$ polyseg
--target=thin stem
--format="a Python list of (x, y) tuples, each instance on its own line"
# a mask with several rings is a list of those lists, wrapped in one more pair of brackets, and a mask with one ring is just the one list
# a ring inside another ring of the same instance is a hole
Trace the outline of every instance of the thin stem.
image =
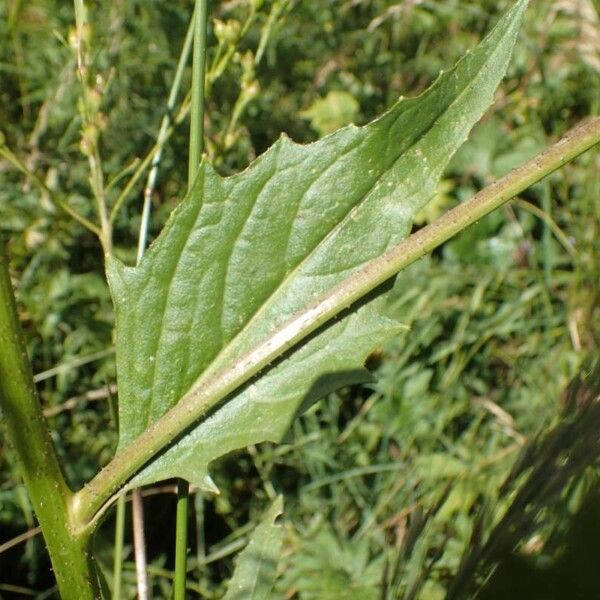
[(132, 161), (109, 179), (106, 186), (105, 190), (107, 194), (123, 179), (133, 172), (135, 178), (135, 173), (138, 168), (142, 162), (139, 157), (135, 157)]
[(122, 571), (125, 524), (125, 509), (126, 507), (125, 492), (118, 497), (116, 509), (115, 539), (113, 557), (113, 575), (112, 598), (118, 600), (121, 596)]
[[(215, 594), (198, 584), (191, 582), (187, 582), (187, 591), (195, 593), (193, 597), (197, 597), (206, 600), (211, 600), (218, 597)], [(152, 575), (158, 578), (163, 578), (167, 580), (173, 580), (174, 576), (173, 572), (167, 569), (151, 564), (148, 567), (148, 572)], [(124, 567), (129, 570), (132, 566), (131, 563), (125, 563)]]
[(188, 534), (187, 530), (188, 520), (189, 498), (189, 484), (186, 480), (178, 479), (177, 484), (176, 525), (175, 557), (174, 600), (184, 600), (185, 596), (187, 573), (187, 546)]
[(84, 526), (94, 519), (96, 514), (118, 489), (147, 462), (168, 445), (188, 427), (200, 419), (213, 407), (284, 353), (339, 313), (453, 236), (483, 217), (563, 165), (600, 142), (600, 117), (583, 122), (542, 153), (478, 193), (470, 200), (456, 207), (437, 220), (409, 237), (347, 278), (307, 308), (300, 311), (253, 348), (226, 368), (194, 384), (189, 392), (176, 405), (121, 452), (86, 486), (76, 494), (75, 509), (79, 523)]
[(78, 598), (82, 600), (91, 600), (97, 594), (95, 567), (87, 552), (89, 539), (86, 533), (76, 533), (71, 529), (70, 506), (72, 495), (64, 479), (37, 395), (32, 372), (21, 331), (9, 273), (8, 258), (2, 241), (0, 239), (0, 349), (0, 407), (8, 436), (19, 462), (20, 470), (47, 544), (58, 584), (63, 598)]
[(136, 574), (136, 581), (139, 600), (147, 600), (148, 596), (148, 588), (146, 551), (144, 529), (144, 520), (143, 501), (140, 487), (132, 490), (132, 510)]
[(270, 12), (266, 23), (262, 30), (255, 59), (257, 66), (261, 61), (267, 47), (267, 43), (275, 25), (283, 10), (287, 8), (285, 0), (274, 3)]
[(546, 285), (549, 289), (549, 287), (554, 261), (554, 254), (551, 239), (551, 232), (557, 233), (552, 226), (553, 221), (552, 216), (552, 208), (551, 187), (549, 182), (545, 182), (542, 191), (542, 212), (546, 218), (542, 218), (545, 226), (542, 235), (543, 262)]
[[(572, 243), (564, 232), (560, 228), (558, 224), (552, 219), (550, 210), (547, 212), (531, 203), (521, 199), (516, 199), (514, 202), (515, 205), (529, 212), (539, 218), (545, 224), (544, 235), (546, 231), (554, 234), (555, 237), (574, 261), (577, 259), (577, 253)], [(551, 268), (553, 262), (546, 260), (551, 256), (546, 247), (551, 243), (543, 238), (544, 250), (544, 267)], [(545, 276), (549, 275), (545, 270)]]
[(101, 234), (100, 241), (103, 247), (105, 254), (112, 254), (112, 225), (110, 221), (106, 204), (106, 199), (104, 189), (103, 173), (102, 169), (101, 160), (97, 146), (88, 158), (88, 162), (90, 167), (90, 181), (93, 193), (96, 200), (97, 208), (101, 226)]
[[(207, 18), (207, 0), (196, 0), (194, 16), (194, 35), (192, 77), (191, 114), (189, 143), (188, 190), (192, 187), (198, 171), (203, 150), (204, 130), (206, 40)], [(176, 536), (174, 593), (174, 600), (184, 600), (186, 591), (187, 565), (187, 530), (189, 499), (189, 484), (186, 480), (177, 479)]]
[(196, 530), (196, 559), (198, 567), (203, 564), (206, 559), (206, 548), (204, 524), (204, 517), (205, 513), (204, 506), (204, 497), (200, 490), (197, 490), (194, 497), (194, 510)]
[(190, 134), (188, 176), (188, 188), (191, 188), (197, 173), (203, 149), (204, 125), (204, 106), (206, 46), (207, 0), (196, 0), (196, 6), (194, 18), (194, 36), (193, 59), (192, 88)]
[(104, 177), (98, 143), (101, 128), (98, 122), (99, 112), (99, 103), (97, 99), (92, 99), (92, 93), (99, 94), (98, 90), (92, 91), (88, 85), (87, 42), (90, 32), (84, 0), (74, 0), (76, 27), (75, 46), (77, 61), (77, 73), (82, 91), (81, 115), (83, 123), (81, 144), (82, 150), (87, 157), (90, 171), (90, 185), (96, 202), (96, 206), (100, 224), (100, 234), (99, 238), (105, 254), (110, 254), (112, 250), (112, 224), (110, 220), (106, 203), (106, 195), (104, 185)]
[[(157, 141), (147, 154), (142, 161), (137, 163), (137, 167), (134, 173), (117, 198), (111, 210), (109, 217), (110, 224), (114, 223), (120, 209), (146, 169), (149, 165), (154, 164), (157, 151), (161, 152), (174, 130), (174, 126), (178, 125), (186, 118), (190, 108), (190, 99), (187, 95), (182, 102), (180, 108), (175, 117), (169, 116), (167, 128), (159, 141), (157, 137)], [(151, 199), (153, 188), (156, 182), (152, 182), (150, 187), (147, 186), (144, 191), (144, 195)], [(145, 221), (145, 226), (142, 218), (141, 230), (146, 227), (150, 214)], [(162, 133), (159, 132), (159, 138)]]
[[(110, 212), (109, 219), (110, 223), (113, 224), (121, 207), (149, 165), (155, 153), (160, 147), (158, 140), (157, 142), (150, 151), (138, 165), (135, 171), (125, 186), (119, 194)], [(163, 142), (166, 142), (166, 138)]]
[(72, 371), (80, 367), (115, 353), (114, 347), (109, 347), (109, 348), (93, 353), (79, 357), (68, 362), (63, 363), (34, 375), (34, 382), (37, 383), (48, 379), (60, 374)]
[(166, 111), (161, 122), (155, 145), (139, 166), (117, 199), (111, 211), (110, 221), (114, 222), (119, 210), (134, 186), (147, 167), (151, 162), (151, 167), (144, 190), (144, 200), (142, 212), (142, 222), (140, 226), (140, 235), (138, 239), (138, 262), (146, 246), (147, 238), (147, 229), (150, 216), (151, 201), (158, 174), (158, 169), (161, 160), (164, 147), (172, 131), (173, 113), (181, 85), (184, 71), (191, 50), (193, 38), (193, 19), (188, 29), (179, 58), (174, 77), (167, 101)]
[(77, 221), (96, 236), (100, 237), (101, 233), (98, 227), (67, 204), (67, 202), (58, 196), (33, 172), (6, 146), (0, 146), (0, 155), (13, 165), (16, 169), (23, 173), (41, 192), (45, 193), (53, 204)]
[(1, 544), (0, 545), (0, 554), (7, 551), (23, 542), (24, 542), (36, 536), (42, 532), (41, 527), (36, 526), (13, 538)]

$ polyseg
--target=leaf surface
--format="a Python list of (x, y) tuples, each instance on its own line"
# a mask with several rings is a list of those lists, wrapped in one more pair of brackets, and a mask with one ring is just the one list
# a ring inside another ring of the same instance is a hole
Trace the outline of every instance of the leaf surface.
[[(415, 215), (432, 197), (446, 164), (492, 101), (493, 94), (504, 75), (527, 1), (519, 0), (479, 46), (417, 98), (399, 101), (385, 114), (365, 127), (349, 126), (311, 145), (297, 145), (284, 136), (242, 173), (222, 179), (204, 162), (189, 194), (178, 207), (138, 268), (128, 267), (111, 257), (106, 266), (116, 310), (120, 429), (119, 450), (133, 442), (149, 424), (160, 418), (188, 392), (266, 338), (274, 329), (408, 234)], [(385, 294), (381, 294), (314, 335), (216, 409), (140, 472), (131, 483), (137, 485), (178, 475), (211, 490), (208, 466), (213, 460), (237, 448), (267, 440), (278, 441), (301, 406), (338, 387), (369, 377), (363, 365), (367, 355), (402, 327), (385, 314)]]
[(282, 497), (278, 497), (273, 503), (253, 533), (250, 541), (237, 558), (237, 563), (226, 593), (222, 600), (266, 600), (271, 597), (270, 595), (275, 582), (277, 566), (280, 556), (283, 533), (281, 525), (275, 524), (275, 520), (283, 511)]

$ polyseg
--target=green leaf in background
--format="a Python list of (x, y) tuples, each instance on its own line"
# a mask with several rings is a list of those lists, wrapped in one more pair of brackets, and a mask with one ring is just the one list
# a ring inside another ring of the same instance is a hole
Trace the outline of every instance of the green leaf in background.
[(275, 520), (283, 511), (283, 501), (281, 495), (273, 503), (261, 522), (254, 531), (248, 544), (238, 557), (236, 567), (233, 576), (228, 585), (228, 590), (222, 600), (265, 600), (269, 598), (274, 585), (277, 573), (277, 566), (280, 556), (283, 534), (282, 527), (275, 524)]
[(381, 584), (384, 567), (385, 557), (381, 554), (375, 558), (370, 557), (369, 543), (365, 538), (353, 541), (342, 539), (328, 527), (324, 527), (314, 534), (299, 547), (294, 548), (294, 559), (285, 568), (280, 581), (288, 589), (295, 589), (302, 600), (377, 600), (381, 598)]
[[(119, 450), (126, 446), (179, 401), (181, 397), (266, 338), (272, 330), (409, 234), (414, 216), (434, 194), (444, 168), (493, 99), (493, 93), (503, 78), (527, 2), (521, 0), (508, 12), (483, 42), (418, 98), (400, 101), (381, 117), (363, 128), (349, 126), (313, 144), (301, 147), (284, 137), (241, 174), (223, 179), (205, 162), (191, 191), (176, 210), (138, 268), (127, 267), (111, 256), (106, 266), (116, 309), (120, 426)], [(380, 295), (316, 334), (230, 398), (149, 465), (132, 481), (133, 486), (179, 475), (211, 490), (208, 467), (213, 460), (233, 450), (267, 440), (278, 441), (301, 406), (338, 387), (369, 377), (363, 366), (367, 355), (396, 333), (400, 325), (385, 315), (385, 295)]]
[(326, 97), (315, 100), (309, 108), (300, 113), (300, 117), (310, 120), (312, 128), (314, 129), (322, 136), (332, 133), (341, 127), (353, 123), (359, 112), (359, 105), (357, 101), (349, 92), (335, 90), (327, 93)]

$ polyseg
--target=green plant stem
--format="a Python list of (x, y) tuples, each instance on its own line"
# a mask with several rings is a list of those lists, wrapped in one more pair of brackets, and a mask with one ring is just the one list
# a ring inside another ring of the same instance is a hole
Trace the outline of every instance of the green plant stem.
[(543, 263), (545, 280), (547, 287), (550, 287), (550, 282), (554, 260), (551, 235), (553, 231), (550, 223), (552, 223), (552, 208), (551, 187), (549, 182), (545, 182), (542, 191), (542, 211), (546, 217), (544, 220), (544, 227), (542, 235)]
[[(206, 43), (207, 15), (207, 0), (196, 0), (194, 16), (194, 37), (192, 71), (192, 87), (189, 145), (188, 190), (192, 187), (198, 171), (203, 150), (204, 128)], [(174, 594), (174, 600), (184, 600), (186, 591), (187, 565), (187, 530), (189, 499), (189, 484), (186, 480), (177, 479), (176, 535)]]
[(187, 572), (187, 545), (188, 537), (187, 533), (189, 498), (189, 484), (186, 480), (178, 479), (177, 484), (176, 525), (175, 559), (174, 582), (174, 589), (173, 593), (174, 600), (185, 600)]
[(207, 14), (207, 0), (196, 0), (196, 5), (194, 17), (194, 36), (193, 59), (191, 113), (189, 147), (188, 188), (192, 186), (199, 166), (203, 148), (204, 126), (204, 107), (206, 44)]
[[(560, 243), (573, 260), (576, 260), (577, 256), (576, 250), (573, 244), (552, 218), (549, 211), (548, 212), (526, 201), (518, 199), (513, 202), (517, 207), (521, 208), (540, 219), (544, 223), (545, 227), (544, 232), (548, 231), (555, 236), (556, 240)], [(542, 238), (542, 243), (544, 244), (548, 243)], [(546, 266), (547, 262), (543, 264)]]
[(125, 495), (124, 493), (119, 496), (117, 501), (116, 514), (115, 535), (115, 539), (113, 557), (113, 577), (112, 596), (114, 600), (118, 600), (121, 596), (122, 571), (123, 555), (123, 548), (125, 525), (125, 510), (126, 506)]
[(94, 564), (88, 552), (89, 535), (84, 532), (75, 533), (72, 529), (69, 511), (72, 494), (64, 479), (37, 396), (31, 368), (22, 336), (9, 273), (8, 259), (4, 243), (0, 240), (0, 403), (6, 433), (17, 455), (21, 472), (49, 551), (58, 585), (63, 599), (91, 600), (97, 596), (97, 578)]
[[(135, 171), (122, 190), (119, 194), (110, 212), (109, 218), (109, 222), (113, 224), (121, 208), (138, 181), (150, 164), (156, 152), (161, 148), (158, 141), (157, 142), (150, 151), (138, 165)], [(164, 143), (168, 139), (170, 131), (167, 128), (167, 133), (163, 142)]]
[(255, 58), (255, 63), (258, 65), (261, 61), (267, 46), (269, 38), (276, 24), (282, 13), (290, 5), (286, 0), (282, 0), (274, 3), (268, 16), (267, 21), (262, 30)]
[(112, 224), (110, 221), (106, 204), (106, 199), (104, 189), (104, 182), (102, 166), (100, 155), (96, 147), (93, 153), (88, 157), (88, 161), (90, 168), (90, 183), (96, 202), (101, 228), (101, 235), (99, 239), (105, 254), (107, 255), (112, 253)]
[(97, 236), (101, 237), (101, 232), (99, 228), (86, 218), (68, 205), (68, 203), (56, 194), (34, 173), (6, 146), (0, 146), (0, 156), (4, 158), (18, 170), (24, 174), (41, 192), (45, 193), (53, 204), (77, 221), (86, 228)]
[(158, 168), (162, 158), (162, 152), (172, 132), (173, 115), (183, 76), (185, 66), (188, 60), (193, 40), (193, 21), (187, 32), (179, 58), (174, 77), (167, 101), (166, 111), (161, 123), (158, 135), (154, 146), (140, 164), (118, 197), (111, 210), (109, 220), (113, 223), (120, 209), (148, 165), (152, 165), (144, 189), (144, 199), (142, 213), (142, 222), (140, 226), (140, 235), (138, 241), (138, 260), (140, 256), (140, 247), (145, 249), (147, 238), (147, 229), (151, 204), (152, 194), (158, 174)]
[(451, 210), (434, 222), (415, 233), (343, 281), (307, 308), (300, 311), (272, 333), (263, 341), (223, 370), (215, 373), (206, 373), (175, 406), (114, 458), (95, 478), (75, 495), (75, 511), (78, 521), (83, 528), (94, 519), (115, 492), (146, 463), (213, 407), (259, 372), (326, 322), (417, 260), (549, 174), (600, 142), (600, 117), (585, 121), (539, 155), (484, 189), (468, 201)]
[[(86, 152), (90, 173), (89, 181), (96, 203), (96, 207), (100, 224), (100, 231), (99, 240), (102, 246), (104, 253), (108, 255), (112, 252), (112, 224), (109, 217), (106, 201), (102, 163), (98, 146), (98, 139), (100, 135), (100, 128), (96, 121), (99, 111), (94, 102), (90, 100), (90, 90), (88, 84), (87, 46), (86, 37), (86, 29), (89, 34), (89, 25), (84, 0), (74, 0), (74, 5), (76, 25), (76, 40), (77, 74), (81, 85), (82, 93), (81, 115), (83, 123), (82, 136), (82, 143), (86, 141)], [(90, 132), (84, 133), (87, 128)]]

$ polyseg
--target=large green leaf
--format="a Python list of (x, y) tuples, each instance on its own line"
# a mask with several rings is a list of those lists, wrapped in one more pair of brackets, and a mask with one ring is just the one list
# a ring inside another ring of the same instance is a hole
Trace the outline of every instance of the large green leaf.
[(283, 511), (283, 500), (279, 496), (273, 503), (265, 515), (262, 521), (256, 528), (248, 544), (237, 558), (235, 571), (228, 585), (228, 590), (222, 600), (266, 600), (270, 597), (276, 578), (278, 561), (280, 557), (283, 535), (282, 526), (275, 523), (276, 519)]
[[(193, 386), (201, 386), (209, 375), (221, 370), (266, 337), (276, 327), (409, 233), (413, 217), (433, 195), (446, 164), (492, 101), (494, 91), (504, 75), (527, 1), (519, 0), (483, 42), (418, 98), (398, 101), (386, 114), (365, 127), (347, 127), (313, 144), (301, 146), (284, 137), (242, 173), (223, 179), (207, 164), (203, 163), (191, 192), (178, 207), (138, 268), (127, 267), (112, 257), (108, 261), (108, 276), (116, 308), (120, 428), (119, 450), (132, 443), (148, 424), (160, 418)], [(370, 351), (392, 336), (400, 325), (385, 315), (385, 295), (380, 295), (312, 337), (222, 405), (149, 465), (133, 480), (136, 485), (178, 475), (209, 488), (208, 467), (212, 460), (237, 448), (267, 440), (278, 441), (301, 405), (338, 386), (366, 378), (363, 362)]]

